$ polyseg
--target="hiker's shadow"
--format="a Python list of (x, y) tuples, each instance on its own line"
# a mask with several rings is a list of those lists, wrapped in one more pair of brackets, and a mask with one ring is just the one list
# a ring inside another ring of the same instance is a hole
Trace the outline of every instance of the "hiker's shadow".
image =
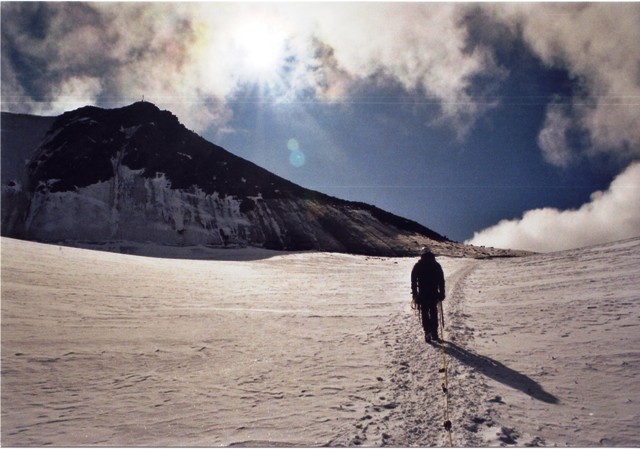
[(559, 399), (555, 396), (545, 391), (540, 384), (529, 377), (516, 371), (489, 357), (480, 355), (463, 348), (452, 342), (447, 342), (446, 347), (446, 353), (468, 366), (497, 381), (510, 387), (521, 391), (535, 399), (548, 403), (555, 404), (559, 403)]

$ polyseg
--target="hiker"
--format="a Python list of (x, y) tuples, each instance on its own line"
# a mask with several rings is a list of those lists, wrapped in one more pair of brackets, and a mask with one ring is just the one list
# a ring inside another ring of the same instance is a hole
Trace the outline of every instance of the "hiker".
[(434, 255), (429, 248), (424, 247), (422, 251), (420, 260), (414, 266), (411, 273), (412, 307), (417, 310), (421, 317), (422, 324), (425, 334), (425, 341), (430, 343), (432, 339), (438, 342), (441, 341), (438, 335), (438, 304), (445, 299), (445, 283), (444, 274), (441, 266), (436, 260)]

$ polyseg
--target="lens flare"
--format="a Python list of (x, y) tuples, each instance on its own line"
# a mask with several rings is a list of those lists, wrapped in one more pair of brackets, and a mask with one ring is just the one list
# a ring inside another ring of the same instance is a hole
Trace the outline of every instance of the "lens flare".
[(299, 141), (295, 138), (290, 138), (287, 142), (287, 148), (289, 149), (290, 153), (289, 157), (289, 161), (291, 165), (298, 168), (303, 166), (306, 162), (306, 158), (304, 154), (300, 149)]
[(303, 166), (306, 162), (306, 158), (303, 152), (299, 150), (295, 150), (290, 153), (289, 161), (291, 165), (298, 168)]
[(291, 151), (295, 151), (299, 150), (299, 143), (297, 139), (293, 138), (292, 138), (288, 140), (287, 144), (287, 148)]

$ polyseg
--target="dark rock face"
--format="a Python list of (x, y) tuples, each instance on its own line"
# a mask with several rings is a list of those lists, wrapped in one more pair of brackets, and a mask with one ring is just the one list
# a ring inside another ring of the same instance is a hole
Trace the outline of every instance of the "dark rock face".
[[(169, 111), (162, 111), (151, 103), (139, 102), (123, 108), (107, 110), (94, 107), (86, 107), (65, 113), (57, 118), (27, 164), (25, 187), (18, 192), (3, 181), (3, 202), (8, 201), (7, 211), (3, 205), (3, 235), (51, 242), (96, 241), (147, 241), (169, 245), (251, 245), (273, 249), (330, 251), (392, 256), (416, 254), (423, 244), (455, 245), (442, 236), (417, 223), (394, 215), (367, 204), (345, 201), (296, 185), (228, 152), (188, 130)], [(10, 214), (11, 222), (4, 220)]]
[(51, 126), (55, 118), (18, 114), (6, 113), (2, 112), (0, 122), (2, 128), (0, 134), (1, 174), (2, 189), (1, 206), (1, 223), (2, 235), (8, 235), (7, 231), (21, 227), (24, 217), (25, 210), (29, 208), (29, 197), (25, 191), (28, 180), (26, 165), (42, 141), (47, 131)]
[(44, 136), (56, 118), (19, 114), (14, 114), (2, 112), (0, 118), (1, 129), (0, 136), (0, 147), (2, 155), (1, 174), (2, 183), (6, 185), (12, 180), (14, 184), (21, 184), (25, 181), (26, 169), (26, 162), (32, 157), (33, 153), (42, 142)]
[[(50, 191), (69, 191), (107, 180), (114, 176), (114, 163), (125, 165), (132, 170), (144, 169), (140, 176), (153, 179), (159, 173), (164, 173), (174, 189), (186, 189), (197, 186), (209, 195), (215, 192), (238, 196), (256, 195), (261, 192), (264, 198), (279, 198), (286, 194), (298, 196), (305, 190), (253, 164), (240, 158), (190, 132), (169, 111), (161, 111), (152, 103), (140, 102), (124, 108), (107, 110), (91, 107), (86, 107), (63, 114), (54, 124), (50, 139), (43, 145), (30, 166), (33, 181), (37, 183), (53, 179), (60, 180), (51, 186)], [(251, 183), (243, 182), (241, 178), (251, 179)]]

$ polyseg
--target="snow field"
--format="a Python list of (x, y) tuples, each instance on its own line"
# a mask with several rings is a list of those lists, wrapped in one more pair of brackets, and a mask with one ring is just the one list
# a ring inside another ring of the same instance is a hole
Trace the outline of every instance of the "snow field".
[(640, 238), (587, 248), (509, 260), (497, 260), (481, 264), (465, 279), (462, 291), (469, 325), (474, 327), (471, 349), (493, 360), (494, 364), (484, 366), (486, 393), (492, 402), (491, 416), (502, 425), (497, 430), (483, 428), (487, 442), (563, 446), (640, 446), (640, 263)]
[[(140, 257), (34, 243), (2, 238), (2, 445), (215, 446), (342, 445), (355, 446), (446, 446), (449, 440), (443, 428), (442, 357), (439, 347), (425, 344), (419, 323), (410, 308), (409, 274), (416, 258), (378, 258), (325, 253), (279, 253), (254, 249), (220, 250), (194, 246), (191, 255), (219, 260), (187, 260)], [(585, 249), (513, 259), (487, 260), (439, 257), (448, 279), (445, 312), (452, 434), (454, 446), (514, 445), (639, 446), (640, 377), (638, 283), (640, 268), (640, 238)]]
[[(320, 445), (330, 443), (372, 400), (378, 400), (385, 387), (386, 353), (381, 331), (407, 300), (410, 259), (379, 259), (333, 254), (292, 254), (263, 258), (266, 252), (256, 251), (253, 261), (193, 261), (146, 258), (2, 239), (2, 370), (3, 390), (2, 443), (6, 445), (195, 445), (268, 444)], [(250, 258), (246, 250), (238, 250), (238, 258)]]

